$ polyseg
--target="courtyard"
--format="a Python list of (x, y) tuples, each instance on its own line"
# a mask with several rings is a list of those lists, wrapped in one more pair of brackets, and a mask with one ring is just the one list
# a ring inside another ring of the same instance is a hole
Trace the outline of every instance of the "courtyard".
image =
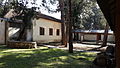
[(91, 64), (92, 66), (92, 62), (95, 58), (96, 54), (96, 52), (88, 51), (82, 52), (84, 51), (74, 51), (74, 53), (72, 54), (68, 53), (68, 51), (63, 49), (53, 48), (46, 47), (44, 46), (40, 46), (36, 49), (14, 49), (8, 48), (4, 45), (1, 45), (0, 48), (0, 68), (90, 68)]

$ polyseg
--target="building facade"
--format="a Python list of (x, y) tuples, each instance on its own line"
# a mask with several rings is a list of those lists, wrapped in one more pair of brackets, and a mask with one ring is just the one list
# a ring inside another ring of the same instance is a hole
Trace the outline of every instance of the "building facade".
[(5, 34), (6, 36), (5, 31), (5, 21), (1, 20), (0, 21), (0, 44), (5, 44)]
[(32, 31), (33, 29), (32, 33), (33, 31), (32, 36), (33, 34), (32, 39), (32, 40), (38, 42), (36, 43), (41, 43), (56, 42), (61, 42), (62, 37), (61, 34), (61, 21), (52, 17), (47, 16), (45, 15), (41, 15), (41, 17), (40, 17), (34, 21), (33, 22), (33, 27)]

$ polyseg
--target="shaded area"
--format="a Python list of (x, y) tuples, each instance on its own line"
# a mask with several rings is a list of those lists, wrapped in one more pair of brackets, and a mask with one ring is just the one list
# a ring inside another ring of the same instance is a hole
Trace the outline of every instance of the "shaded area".
[(101, 9), (104, 15), (112, 30), (115, 31), (115, 11), (116, 7), (115, 2), (117, 1), (113, 0), (108, 0), (110, 1), (106, 0), (97, 0), (97, 2)]
[(96, 53), (92, 52), (74, 52), (73, 54), (69, 54), (68, 51), (57, 49), (52, 48), (52, 50), (50, 47), (50, 49), (46, 47), (40, 47), (37, 49), (8, 49), (4, 47), (1, 46), (0, 49), (0, 68), (89, 68), (92, 63), (91, 63), (94, 59), (96, 55)]

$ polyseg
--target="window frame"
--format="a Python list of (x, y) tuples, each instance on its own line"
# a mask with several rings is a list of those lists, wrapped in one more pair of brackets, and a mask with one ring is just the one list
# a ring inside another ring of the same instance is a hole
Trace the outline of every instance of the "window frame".
[(44, 27), (40, 27), (39, 29), (40, 33), (39, 31), (40, 35), (45, 35), (45, 28)]
[(56, 29), (56, 35), (59, 36), (60, 36), (60, 29)]
[(49, 28), (49, 35), (52, 36), (53, 34), (53, 28)]

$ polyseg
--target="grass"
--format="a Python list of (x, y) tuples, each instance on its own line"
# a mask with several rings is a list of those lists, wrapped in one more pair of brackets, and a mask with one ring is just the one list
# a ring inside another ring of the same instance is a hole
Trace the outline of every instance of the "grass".
[(91, 60), (92, 62), (95, 57), (96, 53), (90, 52), (75, 52), (72, 54), (68, 53), (68, 51), (57, 49), (49, 49), (46, 47), (40, 47), (37, 49), (11, 49), (7, 48), (4, 46), (0, 46), (0, 68), (89, 68), (90, 64), (91, 66)]

